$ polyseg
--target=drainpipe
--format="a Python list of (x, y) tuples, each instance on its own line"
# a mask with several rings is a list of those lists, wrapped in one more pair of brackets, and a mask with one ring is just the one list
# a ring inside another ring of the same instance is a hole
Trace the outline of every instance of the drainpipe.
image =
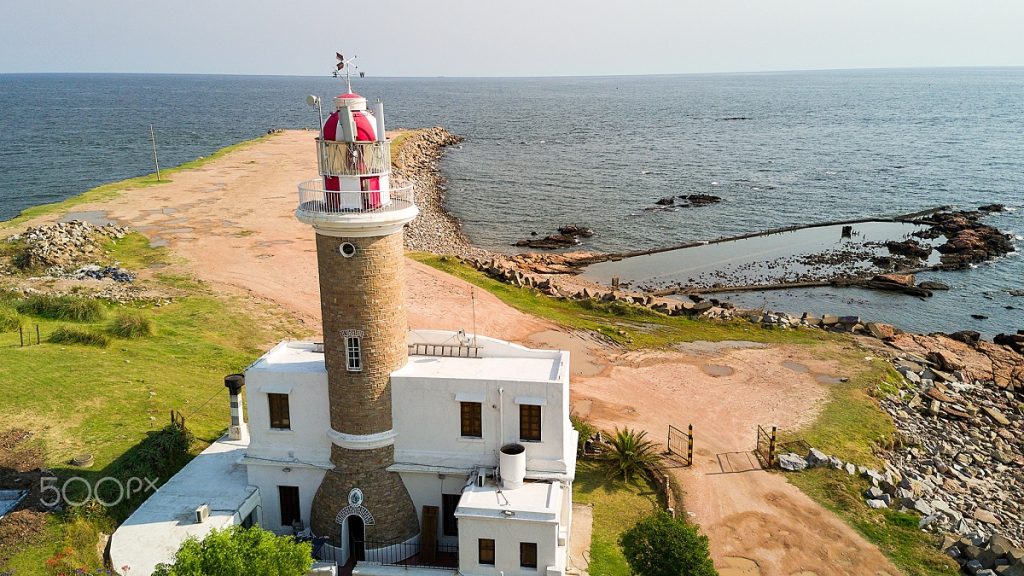
[[(498, 391), (499, 393), (499, 420), (498, 443), (498, 448), (504, 445), (504, 402), (503, 398), (504, 388), (500, 387)], [(496, 466), (495, 481), (500, 477), (500, 458), (498, 458), (499, 464)]]
[(241, 390), (244, 385), (244, 375), (240, 374), (232, 374), (224, 377), (224, 383), (229, 391), (230, 401), (231, 421), (228, 433), (229, 440), (238, 441), (245, 439), (248, 436), (243, 417), (240, 394)]

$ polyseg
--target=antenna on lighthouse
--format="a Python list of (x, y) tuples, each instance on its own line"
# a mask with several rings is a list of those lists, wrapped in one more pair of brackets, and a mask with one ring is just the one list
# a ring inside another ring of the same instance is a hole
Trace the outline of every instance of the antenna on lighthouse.
[(334, 74), (336, 77), (338, 72), (344, 70), (346, 75), (347, 92), (352, 93), (351, 82), (351, 72), (353, 68), (359, 68), (351, 63), (357, 58), (357, 55), (347, 59), (339, 52), (336, 52), (336, 56), (337, 62)]

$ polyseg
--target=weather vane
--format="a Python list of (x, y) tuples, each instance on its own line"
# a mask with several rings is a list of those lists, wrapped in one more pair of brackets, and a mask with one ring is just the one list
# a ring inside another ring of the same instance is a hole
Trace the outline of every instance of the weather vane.
[(359, 68), (351, 63), (357, 58), (357, 55), (347, 59), (340, 53), (336, 51), (336, 60), (337, 58), (336, 70), (332, 73), (337, 78), (339, 71), (345, 70), (347, 90), (350, 94), (352, 92), (351, 83), (351, 72), (353, 68)]

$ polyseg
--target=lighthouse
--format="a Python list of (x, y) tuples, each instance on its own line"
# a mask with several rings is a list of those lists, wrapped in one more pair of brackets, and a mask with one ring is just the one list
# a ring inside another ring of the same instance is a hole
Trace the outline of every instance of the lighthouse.
[(403, 227), (418, 215), (411, 185), (401, 185), (391, 179), (390, 143), (386, 138), (382, 103), (378, 102), (369, 111), (366, 99), (350, 90), (334, 99), (334, 108), (316, 141), (320, 177), (299, 184), (299, 204), (294, 215), (315, 230), (321, 300), (324, 359), (327, 375), (330, 422), (330, 468), (324, 476), (311, 504), (310, 524), (313, 531), (343, 545), (359, 542), (359, 548), (408, 540), (419, 533), (418, 513), (400, 475), (387, 469), (394, 464), (394, 433), (390, 376), (408, 363), (403, 244)]

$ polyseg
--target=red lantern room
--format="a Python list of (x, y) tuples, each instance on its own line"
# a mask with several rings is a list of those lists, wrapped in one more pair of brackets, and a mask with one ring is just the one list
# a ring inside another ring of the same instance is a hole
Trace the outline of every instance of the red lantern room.
[(390, 169), (390, 154), (383, 121), (383, 104), (377, 101), (372, 112), (368, 110), (365, 98), (353, 92), (347, 92), (334, 98), (335, 110), (324, 123), (321, 136), (318, 140), (320, 167), (325, 193), (325, 200), (328, 208), (338, 210), (360, 210), (375, 209), (387, 204), (390, 199), (389, 173)]

